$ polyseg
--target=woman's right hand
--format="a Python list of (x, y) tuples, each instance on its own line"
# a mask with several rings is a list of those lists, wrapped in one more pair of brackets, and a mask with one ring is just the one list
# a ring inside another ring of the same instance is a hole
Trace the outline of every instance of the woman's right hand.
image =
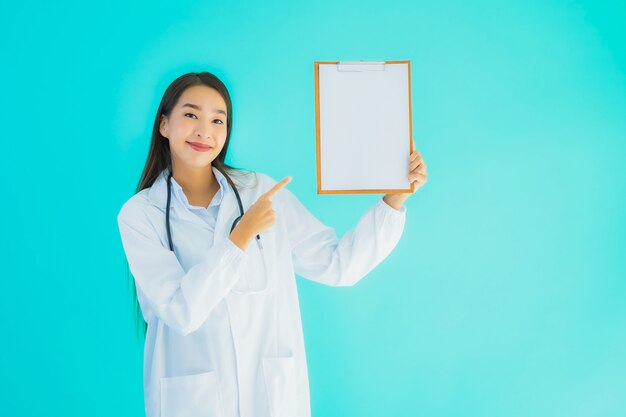
[(246, 248), (252, 238), (275, 223), (275, 213), (271, 199), (275, 195), (285, 186), (291, 181), (292, 177), (288, 176), (276, 184), (269, 190), (258, 198), (256, 202), (249, 207), (233, 230), (230, 236), (231, 241), (243, 250)]

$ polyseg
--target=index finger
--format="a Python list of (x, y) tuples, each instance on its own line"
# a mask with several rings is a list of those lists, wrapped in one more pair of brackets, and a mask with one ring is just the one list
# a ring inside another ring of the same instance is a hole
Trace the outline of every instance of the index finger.
[(263, 195), (264, 197), (271, 198), (287, 184), (291, 181), (292, 177), (288, 176), (275, 185), (268, 191)]

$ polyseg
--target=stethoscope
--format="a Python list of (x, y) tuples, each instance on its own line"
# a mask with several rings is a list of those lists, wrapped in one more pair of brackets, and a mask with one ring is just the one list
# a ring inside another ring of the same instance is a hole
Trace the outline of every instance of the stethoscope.
[[(246, 285), (246, 290), (244, 291), (235, 290), (234, 287), (231, 291), (236, 294), (254, 294), (261, 293), (267, 289), (268, 283), (268, 274), (266, 262), (265, 260), (263, 247), (260, 240), (260, 236), (258, 233), (255, 239), (259, 248), (260, 255), (263, 262), (265, 275), (265, 284), (263, 288), (257, 289), (252, 289), (250, 284), (248, 274), (244, 278)], [(170, 216), (171, 184), (172, 172), (170, 172), (167, 181), (167, 188), (168, 192), (167, 196), (166, 215), (166, 227), (169, 246), (170, 251), (174, 252), (171, 235), (170, 222)], [(240, 196), (235, 186), (229, 181), (228, 181), (236, 196), (240, 212), (240, 216), (233, 221), (230, 231), (231, 233), (244, 214), (244, 211)]]

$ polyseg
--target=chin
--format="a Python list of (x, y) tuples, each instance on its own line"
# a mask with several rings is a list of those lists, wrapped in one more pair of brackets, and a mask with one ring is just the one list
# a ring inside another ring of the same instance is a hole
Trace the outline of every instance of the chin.
[(199, 160), (183, 161), (183, 164), (190, 168), (195, 169), (203, 169), (211, 166), (213, 161), (216, 158), (214, 158), (210, 160), (203, 160), (201, 161)]

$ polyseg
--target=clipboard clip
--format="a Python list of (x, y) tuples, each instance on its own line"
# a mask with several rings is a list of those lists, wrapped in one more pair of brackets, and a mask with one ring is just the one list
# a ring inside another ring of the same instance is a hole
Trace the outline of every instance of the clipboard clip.
[(353, 72), (376, 71), (385, 71), (385, 61), (340, 61), (337, 65), (337, 71), (344, 72)]

